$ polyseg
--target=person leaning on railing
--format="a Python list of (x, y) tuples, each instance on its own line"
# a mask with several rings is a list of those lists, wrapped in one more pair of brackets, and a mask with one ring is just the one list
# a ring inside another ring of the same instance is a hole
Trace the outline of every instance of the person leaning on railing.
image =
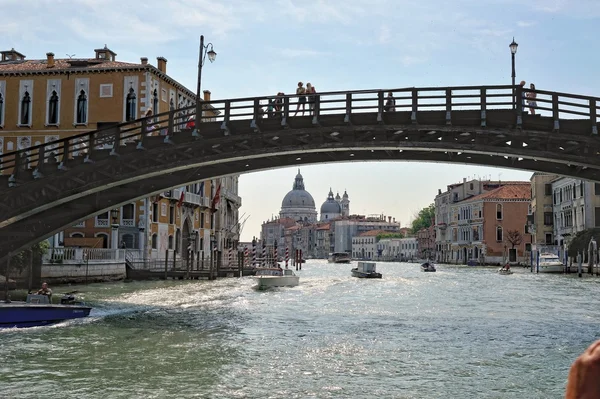
[(597, 340), (584, 351), (575, 361), (572, 365), (568, 376), (565, 399), (595, 399), (600, 398), (600, 340)]

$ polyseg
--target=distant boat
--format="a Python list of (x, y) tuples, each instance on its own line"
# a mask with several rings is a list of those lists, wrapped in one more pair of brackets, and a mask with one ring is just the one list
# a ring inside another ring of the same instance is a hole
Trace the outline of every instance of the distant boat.
[(426, 263), (421, 264), (421, 270), (424, 272), (436, 272), (436, 269), (433, 263), (429, 262), (424, 262)]
[(299, 285), (299, 276), (296, 276), (291, 269), (271, 268), (257, 268), (254, 278), (258, 281), (258, 289), (266, 289), (272, 287), (282, 287), (295, 286)]
[(351, 257), (349, 253), (343, 252), (335, 252), (329, 254), (328, 261), (330, 263), (350, 263), (351, 261)]
[(513, 274), (513, 271), (508, 268), (503, 267), (499, 269), (498, 268), (498, 273), (502, 275), (509, 275)]
[(558, 255), (551, 253), (541, 253), (539, 257), (539, 273), (564, 273), (564, 266)]
[(91, 307), (87, 306), (82, 302), (76, 300), (72, 294), (66, 294), (61, 299), (61, 304), (51, 304), (47, 295), (28, 294), (25, 302), (20, 301), (0, 302), (0, 328), (17, 328), (51, 325), (66, 320), (86, 317), (90, 315)]
[(351, 269), (351, 273), (353, 277), (364, 278), (382, 278), (382, 274), (377, 272), (376, 271), (376, 262), (358, 262), (357, 268)]

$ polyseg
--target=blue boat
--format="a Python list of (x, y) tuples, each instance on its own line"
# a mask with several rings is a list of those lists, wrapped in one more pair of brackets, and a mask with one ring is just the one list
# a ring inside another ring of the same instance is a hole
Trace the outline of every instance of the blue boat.
[(67, 320), (86, 317), (90, 314), (91, 308), (84, 303), (76, 300), (72, 294), (68, 294), (62, 297), (60, 304), (51, 304), (47, 295), (28, 294), (26, 302), (19, 301), (9, 302), (0, 302), (0, 328), (18, 328), (50, 325)]

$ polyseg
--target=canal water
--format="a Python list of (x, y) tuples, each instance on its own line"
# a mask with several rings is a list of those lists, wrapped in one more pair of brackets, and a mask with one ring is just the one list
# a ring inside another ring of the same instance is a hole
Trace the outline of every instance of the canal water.
[(299, 287), (257, 291), (251, 278), (193, 282), (168, 281), (98, 284), (54, 289), (55, 293), (79, 288), (83, 298), (95, 307), (90, 318), (49, 327), (0, 331), (0, 398), (29, 398), (49, 395), (60, 398), (495, 398), (562, 398), (570, 364), (591, 342), (600, 337), (600, 279), (571, 276), (534, 274), (518, 268), (512, 276), (501, 276), (492, 269), (440, 265), (436, 273), (421, 273), (418, 264), (378, 263), (383, 280), (352, 279), (349, 266), (310, 260), (303, 268)]

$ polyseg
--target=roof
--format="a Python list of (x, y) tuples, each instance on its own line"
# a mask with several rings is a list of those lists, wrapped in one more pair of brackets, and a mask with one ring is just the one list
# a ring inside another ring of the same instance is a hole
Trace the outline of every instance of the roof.
[(134, 63), (93, 58), (72, 58), (60, 59), (54, 58), (54, 66), (48, 67), (47, 59), (27, 60), (13, 60), (0, 62), (0, 76), (15, 75), (71, 73), (102, 72), (128, 70), (148, 71), (161, 78), (185, 92), (188, 96), (195, 97), (196, 94), (154, 66), (149, 64)]
[(390, 231), (380, 230), (369, 230), (371, 231), (364, 232), (359, 235), (359, 237), (365, 237), (376, 236), (382, 234), (387, 234), (391, 233)]
[(324, 224), (317, 226), (316, 230), (330, 230), (330, 224), (328, 223), (326, 224)]
[(531, 198), (531, 182), (515, 182), (510, 184), (504, 185), (498, 188), (482, 194), (470, 198), (466, 201), (477, 201), (481, 200), (488, 201), (529, 201)]

